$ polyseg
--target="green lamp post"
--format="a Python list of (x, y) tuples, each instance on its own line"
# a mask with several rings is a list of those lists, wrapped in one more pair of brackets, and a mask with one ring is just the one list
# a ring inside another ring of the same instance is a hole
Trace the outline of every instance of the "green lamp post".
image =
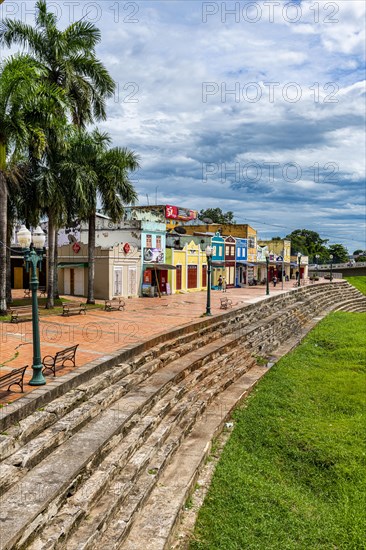
[(319, 262), (319, 256), (320, 258), (319, 254), (317, 254), (315, 255), (316, 261), (316, 277), (318, 278), (319, 275), (318, 274), (319, 264), (318, 266)]
[(332, 274), (333, 268), (333, 256), (334, 255), (330, 254), (330, 282), (332, 282), (333, 278), (333, 272)]
[(32, 363), (33, 374), (29, 384), (33, 386), (37, 386), (47, 384), (43, 374), (43, 367), (41, 359), (38, 308), (38, 303), (37, 292), (39, 284), (37, 276), (37, 264), (42, 261), (43, 255), (43, 249), (45, 242), (45, 234), (39, 226), (35, 229), (32, 236), (30, 231), (23, 225), (18, 232), (17, 237), (19, 243), (23, 250), (24, 259), (25, 258), (27, 273), (31, 267), (31, 275), (30, 286), (32, 293), (32, 321), (33, 343), (33, 365)]
[(269, 293), (269, 251), (267, 250), (265, 251), (266, 265), (266, 295), (269, 295), (270, 291)]
[(212, 247), (208, 245), (205, 250), (207, 259), (207, 293), (206, 312), (205, 316), (210, 316), (212, 315), (211, 310), (211, 283), (212, 261), (212, 257), (213, 249)]
[(301, 283), (300, 284), (301, 276), (301, 268), (300, 270), (301, 262), (301, 258), (302, 256), (300, 252), (299, 251), (297, 255), (298, 259), (298, 287), (300, 287)]

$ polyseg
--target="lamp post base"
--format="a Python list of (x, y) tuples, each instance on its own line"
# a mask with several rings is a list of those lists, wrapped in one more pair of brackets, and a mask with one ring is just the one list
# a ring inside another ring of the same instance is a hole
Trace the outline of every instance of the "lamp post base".
[(47, 384), (46, 383), (46, 381), (43, 375), (43, 365), (33, 365), (32, 367), (33, 371), (33, 375), (31, 381), (30, 379), (29, 385), (34, 386), (38, 386)]

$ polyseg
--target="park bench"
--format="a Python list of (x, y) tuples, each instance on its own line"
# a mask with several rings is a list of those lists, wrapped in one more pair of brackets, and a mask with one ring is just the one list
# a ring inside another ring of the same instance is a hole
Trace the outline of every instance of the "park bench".
[(220, 298), (220, 309), (229, 309), (227, 308), (232, 307), (232, 300), (226, 297), (222, 298)]
[(105, 300), (105, 311), (122, 310), (124, 310), (125, 305), (125, 301), (121, 298), (116, 297), (109, 300)]
[(86, 304), (84, 303), (63, 302), (62, 302), (63, 311), (62, 315), (68, 316), (71, 314), (79, 314), (83, 313), (86, 314)]
[[(46, 287), (44, 286), (40, 286), (38, 287), (39, 297), (45, 297), (47, 296)], [(30, 288), (28, 289), (24, 289), (24, 298), (30, 298), (32, 292)]]
[(0, 387), (8, 386), (6, 391), (10, 391), (10, 387), (13, 385), (17, 385), (21, 388), (21, 392), (23, 392), (23, 384), (24, 374), (29, 365), (25, 366), (17, 369), (15, 369), (8, 373), (0, 377)]
[(60, 366), (63, 367), (68, 361), (72, 363), (75, 368), (75, 357), (77, 348), (79, 344), (73, 346), (66, 348), (56, 353), (55, 356), (47, 355), (43, 358), (42, 363), (45, 370), (51, 370), (56, 377), (56, 366)]
[(29, 306), (14, 306), (9, 308), (9, 309), (11, 316), (11, 322), (15, 322), (17, 323), (22, 320), (32, 320), (32, 305), (27, 305)]

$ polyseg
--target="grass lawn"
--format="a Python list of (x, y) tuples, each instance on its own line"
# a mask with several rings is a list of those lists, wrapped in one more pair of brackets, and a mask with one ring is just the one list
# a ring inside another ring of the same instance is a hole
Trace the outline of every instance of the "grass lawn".
[(241, 407), (234, 412), (235, 427), (218, 464), (208, 494), (199, 514), (190, 550), (301, 549), (305, 550), (322, 549), (366, 549), (365, 513), (366, 507), (366, 438), (365, 406), (366, 402), (366, 361), (365, 336), (366, 314), (337, 312), (328, 316), (307, 336), (303, 344), (281, 360), (266, 376)]
[(354, 286), (361, 292), (366, 295), (366, 276), (357, 276), (355, 277), (344, 277), (348, 282)]
[[(58, 315), (62, 314), (63, 310), (62, 306), (62, 302), (66, 302), (71, 301), (63, 298), (61, 299), (54, 299), (54, 305), (55, 305), (54, 309), (45, 309), (47, 298), (38, 298), (38, 304), (40, 312), (40, 316), (54, 315)], [(11, 307), (20, 306), (27, 306), (32, 304), (31, 298), (21, 298), (19, 299), (14, 299), (12, 303), (11, 302)], [(100, 309), (104, 307), (102, 304), (86, 304), (86, 309)], [(7, 315), (5, 316), (0, 316), (0, 322), (5, 321), (7, 322), (11, 320), (11, 315)], [(84, 302), (86, 298), (80, 298), (80, 302)]]

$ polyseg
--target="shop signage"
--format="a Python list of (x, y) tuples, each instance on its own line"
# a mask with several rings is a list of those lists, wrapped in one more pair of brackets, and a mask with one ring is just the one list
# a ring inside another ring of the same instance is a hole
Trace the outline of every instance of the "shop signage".
[(279, 262), (283, 262), (283, 257), (281, 256), (277, 256), (276, 261)]
[(80, 251), (81, 247), (78, 243), (74, 243), (72, 246), (72, 248), (74, 252), (74, 253), (78, 253)]
[(168, 219), (173, 219), (177, 220), (186, 221), (192, 220), (197, 218), (197, 211), (178, 207), (169, 205), (166, 205), (165, 210), (165, 217)]
[(143, 259), (145, 263), (164, 263), (164, 253), (163, 249), (159, 248), (144, 248), (143, 251)]
[(125, 254), (128, 254), (130, 250), (130, 246), (129, 243), (125, 243), (123, 247), (123, 250)]

